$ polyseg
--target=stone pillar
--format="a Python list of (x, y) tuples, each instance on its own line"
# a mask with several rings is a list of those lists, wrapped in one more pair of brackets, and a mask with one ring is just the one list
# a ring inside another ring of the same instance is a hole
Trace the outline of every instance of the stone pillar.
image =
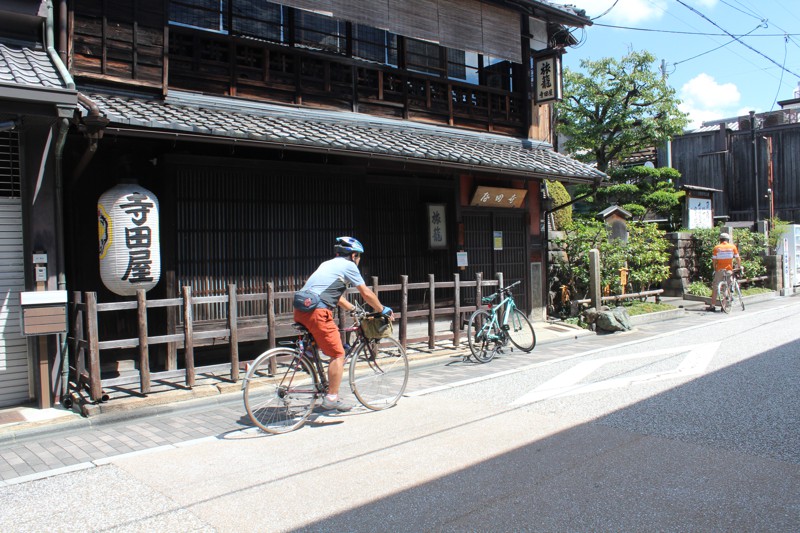
[(693, 253), (692, 233), (688, 232), (674, 232), (666, 235), (667, 240), (671, 243), (670, 254), (670, 277), (661, 284), (664, 291), (664, 296), (677, 297), (682, 297), (688, 289), (690, 276), (691, 260)]
[(530, 262), (530, 296), (531, 314), (529, 318), (534, 321), (539, 321), (546, 320), (546, 302), (543, 301), (543, 286), (544, 278), (542, 270), (543, 267), (541, 262)]
[(589, 274), (589, 281), (591, 306), (597, 309), (602, 305), (601, 294), (601, 288), (600, 273), (601, 267), (599, 250), (595, 249), (591, 249), (589, 252), (590, 265)]
[(776, 255), (767, 255), (764, 259), (767, 272), (767, 287), (774, 291), (782, 290), (784, 287), (783, 279), (782, 256)]

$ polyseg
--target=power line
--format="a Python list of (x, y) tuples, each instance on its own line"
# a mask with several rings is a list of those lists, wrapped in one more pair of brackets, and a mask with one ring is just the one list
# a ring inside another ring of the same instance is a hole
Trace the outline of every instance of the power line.
[[(720, 2), (746, 15), (761, 20), (763, 23), (765, 20), (753, 11), (748, 12), (735, 6), (728, 2), (724, 0), (720, 0)], [(738, 3), (744, 7), (744, 5), (739, 2)]]
[[(717, 50), (726, 46), (736, 41), (736, 39), (733, 39), (725, 43), (712, 49), (707, 51), (683, 60), (672, 63), (673, 66), (676, 66), (680, 64), (697, 58)], [(742, 36), (747, 36), (754, 31), (763, 26), (760, 24), (752, 30)], [(785, 58), (784, 63), (785, 65)]]
[(591, 19), (593, 21), (602, 17), (609, 13), (617, 4), (620, 0), (615, 0), (613, 4), (605, 11), (599, 15)]
[[(667, 30), (647, 28), (642, 28), (596, 23), (592, 25), (611, 28), (648, 32), (674, 34), (705, 36), (719, 36), (723, 37), (731, 35), (726, 33), (717, 33), (695, 32), (671, 30)], [(741, 35), (737, 35), (734, 37), (771, 37), (800, 36), (800, 33), (789, 34), (785, 33), (751, 35), (748, 33)]]
[(787, 72), (799, 78), (800, 78), (800, 75), (790, 70), (779, 64), (771, 58), (749, 45), (720, 26), (712, 20), (694, 8), (688, 5), (681, 0), (676, 0), (677, 2), (715, 26), (747, 48), (763, 57)]
[[(780, 92), (781, 87), (783, 78), (783, 71), (782, 69), (780, 79), (778, 84), (778, 88), (774, 97), (772, 107), (771, 105), (770, 111), (774, 110), (775, 103), (777, 102), (777, 98)], [(788, 38), (786, 38), (784, 42), (784, 57), (783, 62), (785, 66), (788, 51), (787, 49), (788, 47)]]

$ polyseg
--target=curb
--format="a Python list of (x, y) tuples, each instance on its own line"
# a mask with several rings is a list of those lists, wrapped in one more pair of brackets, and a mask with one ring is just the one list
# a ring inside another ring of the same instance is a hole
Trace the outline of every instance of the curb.
[[(742, 296), (745, 303), (751, 302), (754, 303), (778, 298), (779, 296), (778, 291), (772, 291), (770, 292), (746, 296)], [(688, 294), (684, 294), (683, 299), (688, 301), (701, 302), (710, 305), (711, 299), (710, 297), (699, 296)]]
[(629, 319), (632, 326), (636, 326), (649, 323), (681, 318), (687, 315), (685, 308), (675, 308), (677, 309), (661, 311), (639, 315), (630, 316)]

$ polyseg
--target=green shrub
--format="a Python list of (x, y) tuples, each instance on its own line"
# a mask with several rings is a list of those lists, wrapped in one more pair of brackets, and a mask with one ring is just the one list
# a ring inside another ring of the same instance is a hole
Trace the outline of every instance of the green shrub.
[(690, 284), (686, 292), (691, 295), (703, 297), (710, 297), (712, 293), (711, 288), (704, 283), (699, 281), (695, 281)]
[[(712, 251), (719, 242), (720, 227), (708, 229), (698, 229), (692, 230), (693, 238), (693, 255), (689, 258), (690, 262), (689, 270), (694, 273), (692, 281), (701, 281), (709, 284), (713, 278)], [(763, 254), (766, 244), (763, 234), (755, 233), (746, 228), (734, 228), (732, 236), (733, 243), (737, 245), (746, 277), (763, 276), (766, 272), (766, 267), (763, 258)]]
[(787, 231), (790, 223), (776, 217), (770, 220), (770, 229), (767, 241), (770, 253), (775, 254), (777, 253), (778, 242), (783, 238), (783, 236)]
[(627, 244), (618, 239), (609, 239), (608, 229), (603, 222), (592, 219), (577, 219), (564, 228), (564, 237), (552, 241), (564, 252), (558, 256), (554, 263), (554, 274), (550, 280), (550, 290), (557, 293), (563, 284), (569, 287), (571, 300), (587, 298), (589, 287), (589, 251), (594, 248), (598, 249), (601, 263), (600, 282), (602, 287), (608, 287), (611, 294), (621, 294), (620, 269), (627, 267), (629, 271), (629, 279), (634, 291), (642, 291), (658, 284), (669, 277), (669, 244), (664, 233), (653, 224), (630, 224)]
[(764, 252), (766, 245), (766, 241), (764, 235), (760, 233), (755, 233), (743, 228), (735, 228), (732, 236), (734, 243), (738, 247), (745, 275), (748, 278), (766, 275), (766, 267), (764, 263)]
[[(569, 203), (572, 199), (569, 193), (561, 182), (557, 181), (546, 180), (546, 185), (548, 193), (553, 200), (553, 207), (557, 207)], [(562, 230), (568, 226), (573, 221), (572, 206), (569, 206), (554, 212), (553, 213), (554, 223), (556, 230)]]

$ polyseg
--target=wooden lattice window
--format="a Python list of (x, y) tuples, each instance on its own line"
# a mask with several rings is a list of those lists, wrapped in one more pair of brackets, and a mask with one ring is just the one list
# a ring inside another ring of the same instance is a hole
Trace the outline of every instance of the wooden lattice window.
[(20, 160), (19, 137), (18, 132), (14, 131), (7, 131), (5, 132), (0, 132), (0, 197), (9, 198), (20, 198), (20, 191), (21, 175)]

